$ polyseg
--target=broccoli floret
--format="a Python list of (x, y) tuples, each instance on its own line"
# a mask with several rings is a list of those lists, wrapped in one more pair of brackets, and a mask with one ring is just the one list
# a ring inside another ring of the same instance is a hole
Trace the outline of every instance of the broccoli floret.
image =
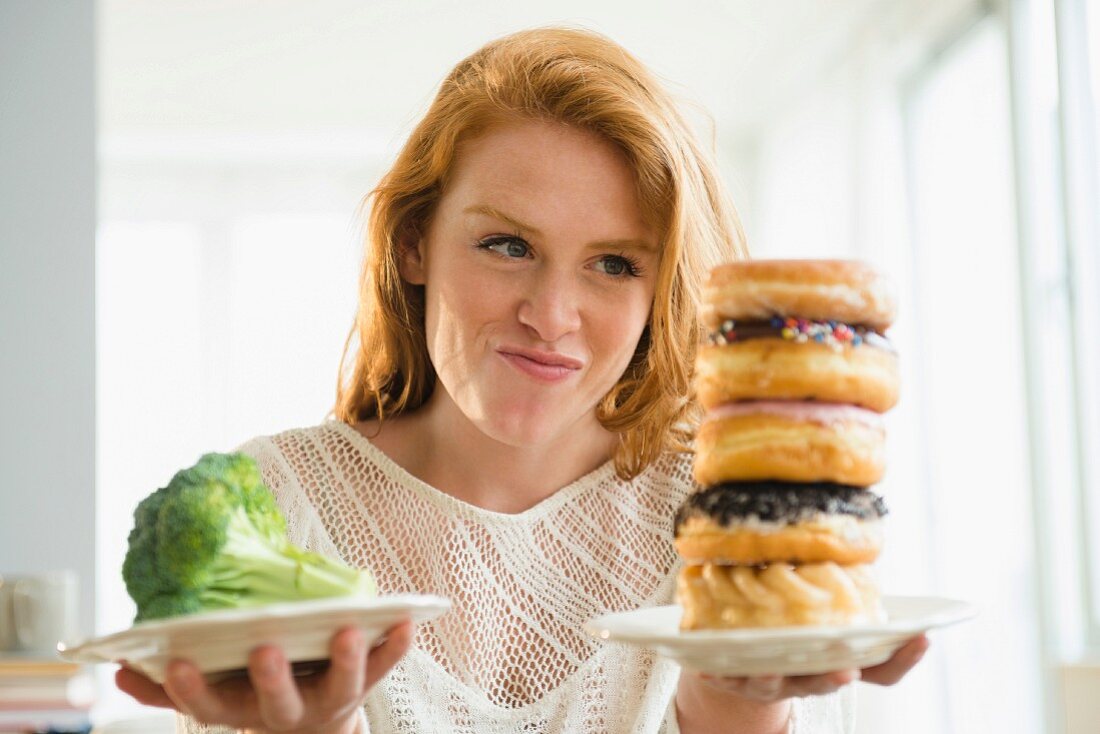
[(291, 545), (286, 536), (286, 522), (252, 459), (244, 454), (205, 454), (196, 465), (177, 473), (167, 485), (145, 498), (137, 507), (122, 572), (127, 589), (137, 605), (136, 622), (213, 610), (252, 607), (279, 602), (349, 595), (372, 595), (377, 591), (370, 573)]

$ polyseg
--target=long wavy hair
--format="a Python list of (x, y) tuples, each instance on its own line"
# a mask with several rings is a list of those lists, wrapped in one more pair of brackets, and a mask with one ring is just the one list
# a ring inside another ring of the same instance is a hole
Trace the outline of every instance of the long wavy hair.
[(743, 231), (737, 214), (720, 181), (712, 158), (699, 144), (668, 93), (646, 67), (614, 41), (593, 31), (551, 26), (518, 32), (492, 41), (459, 63), (443, 81), (433, 102), (375, 189), (364, 198), (359, 211), (365, 223), (365, 256), (360, 279), (358, 312), (342, 354), (334, 417), (349, 424), (414, 411), (428, 400), (438, 379), (428, 354), (425, 327), (423, 287), (410, 285), (398, 274), (401, 244), (425, 230), (445, 189), (460, 143), (475, 138), (503, 120), (556, 121), (594, 132), (621, 148), (630, 163), (643, 216), (659, 235), (660, 253), (655, 294), (649, 319), (628, 369), (597, 406), (598, 422), (620, 438), (613, 457), (617, 475), (629, 481), (663, 452), (688, 450), (699, 420), (691, 388), (694, 358), (702, 336), (698, 302), (704, 279), (711, 266), (747, 255)]

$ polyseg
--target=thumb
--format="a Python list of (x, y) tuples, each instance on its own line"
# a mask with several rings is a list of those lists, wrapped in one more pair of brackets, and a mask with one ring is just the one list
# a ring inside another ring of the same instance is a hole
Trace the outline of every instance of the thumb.
[(879, 665), (863, 669), (861, 677), (863, 681), (883, 685), (893, 685), (902, 679), (920, 660), (928, 649), (930, 643), (925, 635), (921, 635), (910, 640), (895, 652), (890, 659)]

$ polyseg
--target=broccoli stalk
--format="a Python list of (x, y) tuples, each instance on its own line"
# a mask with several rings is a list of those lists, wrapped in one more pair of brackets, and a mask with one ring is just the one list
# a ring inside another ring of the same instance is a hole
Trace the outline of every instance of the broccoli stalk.
[[(205, 608), (257, 606), (294, 598), (319, 598), (359, 593), (369, 594), (372, 590), (369, 576), (318, 554), (302, 550), (285, 541), (275, 541), (259, 532), (241, 507), (230, 512), (225, 528), (225, 539), (206, 567), (201, 569), (201, 583), (196, 584), (200, 605)], [(182, 559), (184, 565), (190, 559)]]
[(243, 454), (205, 454), (195, 466), (177, 473), (167, 487), (158, 490), (139, 504), (122, 573), (128, 590), (138, 607), (135, 622), (212, 610), (254, 607), (279, 602), (349, 595), (372, 595), (377, 592), (371, 575), (321, 555), (298, 548), (287, 540), (285, 521), (252, 460)]

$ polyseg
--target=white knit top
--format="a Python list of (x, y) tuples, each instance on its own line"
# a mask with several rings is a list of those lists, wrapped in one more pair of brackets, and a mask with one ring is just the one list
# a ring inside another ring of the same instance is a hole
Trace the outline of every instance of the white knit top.
[[(692, 488), (689, 456), (668, 454), (629, 483), (618, 479), (610, 461), (520, 514), (501, 514), (462, 502), (413, 477), (350, 426), (337, 421), (254, 439), (239, 449), (256, 459), (288, 522), (292, 542), (373, 572), (381, 593), (433, 593), (452, 599), (453, 609), (439, 619), (418, 625), (411, 650), (369, 694), (363, 712), (371, 734), (527, 734), (531, 733), (674, 734), (678, 731), (674, 701), (680, 667), (652, 653), (592, 639), (582, 628), (585, 621), (605, 613), (671, 603), (678, 564), (672, 541), (674, 513)], [(853, 720), (852, 685), (831, 696), (795, 700), (794, 731), (818, 734), (850, 734)], [(181, 715), (178, 732), (220, 734), (233, 730), (202, 726)]]

